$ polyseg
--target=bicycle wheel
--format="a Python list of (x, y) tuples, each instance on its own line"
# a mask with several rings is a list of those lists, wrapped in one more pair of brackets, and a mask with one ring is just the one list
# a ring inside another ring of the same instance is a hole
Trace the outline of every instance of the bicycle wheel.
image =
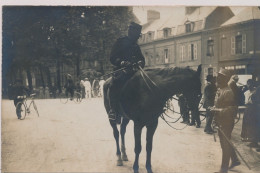
[(18, 119), (20, 116), (20, 120), (21, 120), (25, 119), (27, 112), (25, 104), (22, 102), (18, 102), (16, 106), (16, 112)]
[(78, 104), (81, 103), (82, 99), (82, 95), (78, 92), (75, 92), (74, 95), (74, 102)]
[(68, 102), (68, 98), (65, 94), (61, 93), (59, 96), (60, 100), (61, 103), (66, 104)]

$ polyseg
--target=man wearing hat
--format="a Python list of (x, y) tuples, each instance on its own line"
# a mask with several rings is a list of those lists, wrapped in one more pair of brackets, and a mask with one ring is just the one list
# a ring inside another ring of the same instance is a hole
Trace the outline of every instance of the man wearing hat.
[(110, 61), (114, 67), (114, 71), (122, 68), (126, 68), (126, 70), (114, 74), (113, 77), (112, 82), (108, 90), (108, 96), (110, 105), (109, 118), (110, 119), (114, 120), (116, 119), (116, 115), (115, 108), (116, 108), (120, 90), (123, 85), (135, 72), (133, 69), (132, 65), (136, 63), (137, 64), (143, 68), (145, 64), (145, 59), (143, 55), (137, 42), (141, 34), (141, 32), (142, 26), (136, 23), (132, 22), (131, 23), (128, 30), (128, 36), (122, 37), (118, 39), (117, 40), (114, 45), (112, 49), (110, 57)]
[[(231, 76), (230, 71), (229, 71), (225, 69), (221, 69), (218, 73), (217, 80), (217, 84), (218, 90), (215, 97), (215, 101), (214, 106), (211, 110), (214, 114), (215, 116), (215, 120), (219, 129), (218, 128), (218, 133), (222, 150), (222, 160), (221, 167), (218, 173), (227, 173), (229, 169), (230, 169), (236, 166), (240, 165), (240, 161), (238, 159), (234, 149), (230, 144), (230, 143), (227, 141), (231, 139), (231, 134), (234, 127), (234, 118), (237, 112), (237, 106), (234, 95), (232, 90), (228, 85)], [(231, 157), (231, 166), (229, 167), (229, 163)]]
[(214, 132), (211, 126), (213, 118), (213, 116), (209, 109), (209, 107), (215, 106), (214, 105), (214, 101), (217, 89), (215, 82), (216, 82), (215, 77), (212, 76), (214, 75), (207, 75), (206, 79), (207, 83), (204, 89), (204, 99), (203, 106), (206, 110), (206, 125), (204, 131), (205, 133), (210, 134), (214, 133)]

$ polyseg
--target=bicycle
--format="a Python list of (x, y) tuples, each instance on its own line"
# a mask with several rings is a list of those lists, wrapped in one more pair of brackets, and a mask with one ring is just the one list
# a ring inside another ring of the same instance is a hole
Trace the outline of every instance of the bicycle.
[(74, 95), (73, 97), (70, 97), (64, 93), (61, 93), (60, 96), (60, 102), (64, 104), (66, 104), (67, 103), (69, 99), (74, 101), (74, 102), (78, 104), (81, 103), (82, 99), (82, 97), (81, 93), (80, 93), (76, 91), (75, 90)]
[(22, 96), (18, 96), (17, 98), (19, 99), (23, 99), (23, 100), (17, 103), (16, 106), (16, 113), (21, 115), (20, 120), (24, 120), (27, 115), (27, 114), (31, 114), (33, 112), (31, 108), (32, 105), (34, 110), (38, 116), (39, 118), (39, 113), (35, 102), (34, 100), (34, 96), (37, 94), (31, 94), (29, 98), (31, 101), (28, 105), (27, 100), (28, 102), (26, 95)]

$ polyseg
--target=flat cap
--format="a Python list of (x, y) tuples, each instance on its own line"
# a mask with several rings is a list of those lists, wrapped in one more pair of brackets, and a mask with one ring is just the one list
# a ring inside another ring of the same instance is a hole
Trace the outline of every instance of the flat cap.
[(229, 70), (223, 68), (222, 67), (218, 73), (221, 74), (226, 77), (229, 78), (231, 77), (231, 74)]

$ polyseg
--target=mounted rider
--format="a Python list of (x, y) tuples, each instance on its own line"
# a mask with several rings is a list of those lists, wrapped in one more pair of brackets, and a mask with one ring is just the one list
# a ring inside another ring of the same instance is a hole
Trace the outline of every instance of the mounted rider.
[[(135, 72), (133, 65), (136, 64), (142, 67), (142, 69), (145, 65), (145, 59), (137, 42), (141, 34), (142, 26), (136, 23), (132, 22), (129, 26), (128, 32), (128, 36), (122, 37), (118, 39), (117, 40), (114, 45), (112, 49), (110, 57), (110, 61), (114, 66), (114, 71), (118, 70), (120, 71), (115, 73), (114, 72), (112, 79), (112, 81), (109, 87), (108, 91), (108, 95), (110, 108), (109, 115), (109, 119), (114, 120), (116, 120), (117, 115), (116, 110), (118, 99), (119, 101), (120, 90), (127, 81), (127, 80), (131, 78)], [(120, 69), (121, 69), (124, 68), (124, 70), (119, 70)]]

